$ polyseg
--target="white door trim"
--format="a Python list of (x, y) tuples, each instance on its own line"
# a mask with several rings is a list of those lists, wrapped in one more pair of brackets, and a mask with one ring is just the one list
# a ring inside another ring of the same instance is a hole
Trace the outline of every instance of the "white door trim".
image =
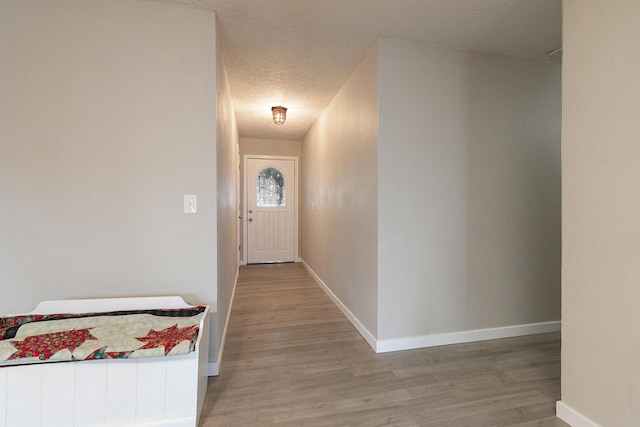
[(294, 209), (294, 260), (298, 261), (299, 257), (298, 245), (299, 213), (300, 194), (299, 185), (299, 161), (298, 156), (282, 156), (260, 155), (245, 154), (243, 157), (244, 179), (243, 192), (243, 210), (242, 214), (243, 234), (242, 250), (243, 254), (243, 265), (247, 265), (248, 253), (248, 196), (248, 159), (255, 159), (282, 160), (294, 160), (294, 175), (296, 198)]

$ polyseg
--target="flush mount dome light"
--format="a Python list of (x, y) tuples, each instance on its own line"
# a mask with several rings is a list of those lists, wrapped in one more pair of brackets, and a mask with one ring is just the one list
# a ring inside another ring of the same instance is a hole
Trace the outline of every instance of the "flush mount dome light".
[(279, 125), (285, 124), (284, 123), (286, 119), (286, 114), (287, 108), (280, 106), (274, 106), (273, 108), (272, 106), (273, 120), (274, 124)]

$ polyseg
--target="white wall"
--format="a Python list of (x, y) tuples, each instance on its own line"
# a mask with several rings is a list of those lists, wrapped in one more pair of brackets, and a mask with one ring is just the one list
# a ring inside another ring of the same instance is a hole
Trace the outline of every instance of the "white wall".
[(302, 146), (302, 199), (301, 210), (302, 232), (302, 246), (301, 257), (358, 319), (371, 334), (375, 335), (377, 331), (377, 208), (378, 109), (377, 68), (377, 49), (373, 48), (368, 54), (322, 115), (305, 136)]
[[(216, 41), (214, 12), (154, 2), (83, 0), (34, 1), (4, 0), (0, 3), (0, 236), (0, 314), (30, 311), (39, 300), (88, 297), (180, 294), (192, 302), (215, 303), (217, 298), (216, 155)], [(198, 194), (198, 215), (183, 214), (183, 194)], [(215, 359), (215, 342), (212, 338), (211, 358)]]
[(218, 367), (222, 360), (223, 348), (222, 342), (225, 338), (225, 334), (229, 319), (233, 293), (238, 273), (238, 264), (237, 251), (239, 243), (237, 230), (238, 220), (237, 206), (239, 202), (237, 191), (238, 182), (237, 178), (238, 164), (237, 156), (239, 139), (228, 78), (225, 67), (221, 39), (217, 38), (216, 72), (217, 78), (217, 134), (216, 138), (217, 144), (217, 249), (218, 253), (217, 310), (218, 325), (217, 346), (219, 350), (217, 357)]
[[(560, 65), (432, 47), (407, 41), (380, 39), (303, 141), (302, 257), (345, 307), (373, 336), (377, 350), (425, 345), (425, 336), (528, 325), (536, 327), (501, 333), (508, 335), (556, 328), (560, 315), (560, 154), (561, 90)], [(418, 340), (393, 345), (396, 339)]]
[(399, 338), (560, 320), (560, 151), (561, 97), (559, 65), (431, 47), (406, 41), (383, 39), (379, 41), (380, 131), (378, 215), (379, 320), (378, 339)]
[(562, 398), (562, 403), (603, 426), (640, 426), (640, 308), (640, 169), (637, 162), (640, 157), (640, 28), (638, 21), (640, 3), (633, 1), (564, 0), (563, 5), (564, 50), (563, 67), (563, 192)]

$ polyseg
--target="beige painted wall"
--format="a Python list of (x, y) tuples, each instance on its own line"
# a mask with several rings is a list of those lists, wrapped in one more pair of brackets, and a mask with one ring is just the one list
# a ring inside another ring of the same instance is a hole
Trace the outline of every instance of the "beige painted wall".
[(248, 138), (243, 137), (239, 139), (241, 160), (245, 154), (264, 155), (296, 156), (300, 158), (302, 149), (302, 141), (298, 140), (274, 139)]
[(217, 250), (218, 254), (217, 263), (217, 313), (218, 323), (217, 340), (219, 352), (216, 359), (220, 363), (222, 359), (224, 333), (228, 323), (234, 288), (238, 272), (238, 266), (237, 249), (239, 244), (237, 234), (237, 205), (239, 201), (237, 173), (238, 167), (237, 155), (238, 151), (238, 130), (235, 118), (230, 91), (230, 87), (225, 67), (221, 39), (217, 38), (216, 74), (217, 78), (217, 133), (216, 137), (217, 147), (217, 198)]
[(378, 183), (378, 266), (379, 320), (378, 339), (399, 338), (560, 320), (560, 156), (561, 92), (560, 65), (438, 48), (400, 40), (382, 39), (379, 43), (380, 129)]
[(637, 162), (640, 157), (640, 28), (638, 22), (640, 3), (633, 1), (564, 0), (563, 5), (564, 49), (563, 72), (563, 189), (562, 402), (603, 426), (640, 426), (640, 311), (638, 303), (640, 299), (640, 169)]
[(377, 49), (373, 48), (367, 55), (322, 115), (305, 136), (302, 146), (302, 257), (331, 290), (351, 311), (368, 331), (375, 336), (377, 329), (377, 208), (378, 116), (378, 88)]
[[(215, 13), (156, 2), (83, 0), (3, 0), (0, 4), (0, 184), (0, 314), (30, 311), (39, 300), (90, 297), (179, 294), (191, 302), (217, 303), (217, 272), (216, 118), (216, 52)], [(183, 214), (183, 194), (198, 195), (198, 214)], [(216, 359), (216, 328), (213, 324), (211, 361)]]
[[(301, 148), (302, 141), (298, 140), (273, 139), (253, 138), (241, 137), (239, 141), (240, 167), (240, 189), (242, 195), (244, 190), (244, 156), (248, 154), (255, 155), (290, 156), (298, 157), (298, 165), (300, 168)], [(301, 237), (300, 227), (301, 221), (298, 222), (298, 247), (300, 251)], [(244, 197), (241, 197), (240, 203), (241, 207), (241, 212), (244, 212), (243, 216), (246, 217), (246, 212), (244, 210)], [(300, 185), (295, 194), (300, 205), (301, 196)], [(240, 236), (240, 242), (242, 242), (244, 228), (241, 227)], [(241, 252), (241, 259), (244, 257)]]
[(376, 339), (383, 340), (555, 321), (560, 319), (560, 146), (561, 96), (560, 65), (430, 47), (400, 40), (380, 39), (303, 141), (302, 258)]

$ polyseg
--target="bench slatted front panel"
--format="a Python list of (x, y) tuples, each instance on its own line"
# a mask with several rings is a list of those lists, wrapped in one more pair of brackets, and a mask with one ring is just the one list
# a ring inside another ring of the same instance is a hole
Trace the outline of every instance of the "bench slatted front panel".
[(197, 393), (198, 387), (196, 375), (198, 359), (187, 355), (131, 360), (101, 360), (42, 364), (6, 367), (0, 368), (0, 427), (81, 427), (88, 426), (133, 425), (137, 424), (171, 426), (195, 426), (196, 413), (198, 404)]

